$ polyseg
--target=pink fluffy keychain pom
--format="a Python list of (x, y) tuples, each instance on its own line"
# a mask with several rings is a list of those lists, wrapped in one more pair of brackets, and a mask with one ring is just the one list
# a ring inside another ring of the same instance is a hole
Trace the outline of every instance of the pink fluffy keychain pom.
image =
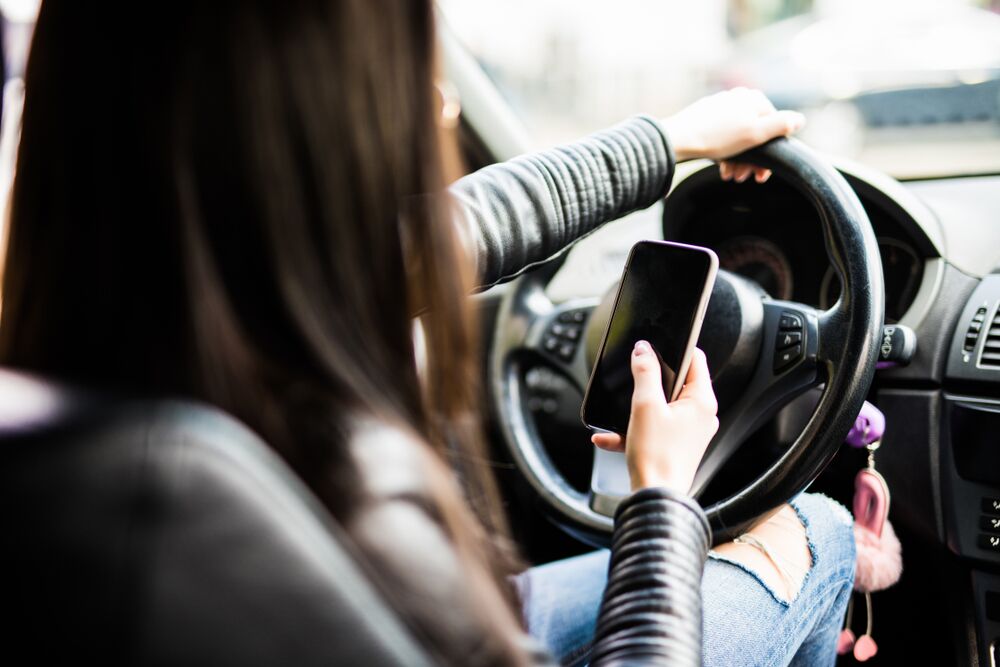
[(856, 475), (853, 511), (855, 517), (854, 532), (857, 550), (855, 590), (864, 593), (870, 593), (888, 588), (899, 580), (902, 570), (901, 545), (888, 519), (889, 503), (889, 493), (887, 484), (882, 476), (873, 469), (864, 469)]
[(898, 581), (902, 572), (902, 564), (901, 545), (890, 523), (886, 520), (880, 537), (866, 527), (856, 523), (854, 529), (857, 550), (855, 588), (858, 592), (872, 592), (886, 589)]

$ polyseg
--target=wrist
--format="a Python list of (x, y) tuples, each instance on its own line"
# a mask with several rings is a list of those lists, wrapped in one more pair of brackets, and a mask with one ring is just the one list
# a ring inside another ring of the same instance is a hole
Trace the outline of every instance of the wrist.
[(675, 117), (670, 117), (660, 121), (662, 127), (673, 151), (677, 162), (682, 162), (700, 157), (704, 154), (705, 150), (694, 133), (690, 131), (684, 123)]
[(663, 488), (682, 495), (688, 495), (692, 485), (693, 479), (663, 471), (649, 470), (637, 470), (630, 473), (631, 488), (632, 492), (648, 488)]

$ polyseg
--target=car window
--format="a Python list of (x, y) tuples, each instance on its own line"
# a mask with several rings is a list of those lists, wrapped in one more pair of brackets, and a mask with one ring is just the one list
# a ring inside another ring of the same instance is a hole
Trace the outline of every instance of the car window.
[[(23, 100), (23, 79), (29, 45), (40, 0), (0, 0), (0, 29), (2, 36), (4, 70), (3, 75), (3, 111), (0, 123), (0, 211), (6, 211), (13, 178), (17, 144), (19, 140), (21, 111)], [(6, 215), (0, 215), (0, 237), (6, 222)]]
[(805, 111), (810, 121), (802, 138), (820, 149), (862, 161), (899, 177), (1000, 172), (1000, 0), (581, 0), (439, 0), (445, 19), (500, 89), (539, 147), (569, 140), (640, 111), (666, 116), (701, 95), (739, 85), (762, 88), (779, 106)]

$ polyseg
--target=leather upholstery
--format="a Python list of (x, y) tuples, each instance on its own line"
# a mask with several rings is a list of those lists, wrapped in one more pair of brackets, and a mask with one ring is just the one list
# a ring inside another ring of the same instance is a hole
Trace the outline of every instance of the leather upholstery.
[(22, 375), (0, 370), (0, 510), (5, 659), (18, 655), (34, 664), (265, 665), (430, 665), (424, 654), (360, 572), (338, 529), (282, 462), (251, 432), (214, 408), (181, 402), (120, 402), (85, 396)]

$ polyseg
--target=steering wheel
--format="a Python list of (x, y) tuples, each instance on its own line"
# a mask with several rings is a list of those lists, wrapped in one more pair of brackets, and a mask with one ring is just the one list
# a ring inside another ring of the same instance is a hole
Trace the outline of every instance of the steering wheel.
[[(884, 283), (877, 242), (866, 213), (852, 188), (832, 165), (797, 140), (777, 138), (734, 159), (767, 168), (806, 196), (817, 209), (824, 233), (826, 253), (842, 284), (841, 298), (825, 312), (801, 303), (771, 299), (753, 282), (721, 270), (711, 298), (699, 346), (706, 350), (720, 407), (720, 427), (699, 468), (692, 491), (697, 498), (753, 432), (796, 397), (822, 386), (821, 394), (810, 417), (792, 444), (762, 474), (731, 494), (705, 507), (716, 543), (733, 539), (757, 520), (804, 490), (832, 460), (859, 412), (874, 376), (884, 314)], [(605, 543), (611, 534), (614, 509), (630, 489), (623, 455), (596, 450), (589, 493), (578, 492), (559, 472), (544, 447), (527, 404), (526, 370), (541, 358), (583, 392), (612, 308), (614, 292), (557, 304), (546, 297), (545, 287), (562, 264), (558, 258), (517, 279), (503, 298), (498, 312), (490, 362), (490, 390), (502, 434), (516, 465), (556, 524), (594, 543)]]

